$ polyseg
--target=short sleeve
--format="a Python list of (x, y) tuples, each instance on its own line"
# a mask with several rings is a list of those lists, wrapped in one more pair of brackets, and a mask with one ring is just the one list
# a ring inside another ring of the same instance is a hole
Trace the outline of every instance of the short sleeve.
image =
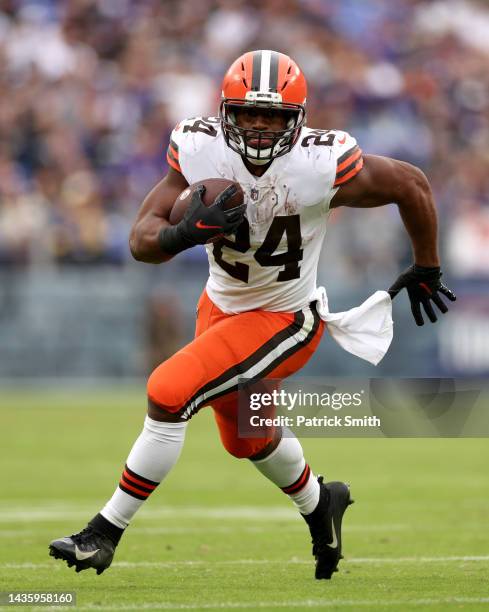
[(178, 140), (178, 132), (179, 126), (176, 126), (171, 135), (170, 140), (167, 151), (166, 158), (169, 165), (175, 170), (180, 173), (182, 173), (179, 158), (179, 146), (177, 142)]
[(333, 187), (336, 188), (346, 184), (351, 180), (361, 171), (363, 164), (362, 150), (358, 145), (355, 138), (345, 132), (337, 131), (333, 146), (333, 150), (336, 158), (336, 172)]
[(183, 120), (177, 124), (171, 133), (166, 155), (168, 165), (176, 171), (182, 174), (189, 184), (196, 180), (196, 175), (200, 175), (199, 170), (206, 169), (206, 160), (211, 155), (209, 148), (216, 140), (220, 133), (220, 119), (213, 117), (194, 117)]

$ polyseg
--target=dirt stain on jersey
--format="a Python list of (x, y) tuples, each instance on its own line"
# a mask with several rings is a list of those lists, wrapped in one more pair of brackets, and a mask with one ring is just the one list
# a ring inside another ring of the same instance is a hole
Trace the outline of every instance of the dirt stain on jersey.
[(297, 214), (299, 206), (297, 200), (289, 198), (290, 192), (290, 188), (284, 185), (285, 192), (284, 213), (289, 216), (292, 215)]

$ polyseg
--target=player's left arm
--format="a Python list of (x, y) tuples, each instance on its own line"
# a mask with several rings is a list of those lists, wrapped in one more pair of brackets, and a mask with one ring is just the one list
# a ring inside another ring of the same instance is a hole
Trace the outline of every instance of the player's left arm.
[(441, 276), (437, 234), (437, 212), (432, 192), (427, 178), (420, 169), (408, 163), (380, 156), (363, 155), (363, 168), (348, 182), (340, 187), (331, 201), (331, 208), (343, 206), (362, 208), (377, 207), (392, 203), (397, 204), (403, 222), (411, 241), (415, 263), (399, 277), (388, 291), (393, 299), (402, 288), (407, 289), (414, 318), (419, 326), (424, 324), (420, 306), (422, 305), (431, 322), (437, 321), (431, 302), (435, 304), (443, 314), (448, 310), (439, 293), (454, 301), (456, 296), (439, 281)]

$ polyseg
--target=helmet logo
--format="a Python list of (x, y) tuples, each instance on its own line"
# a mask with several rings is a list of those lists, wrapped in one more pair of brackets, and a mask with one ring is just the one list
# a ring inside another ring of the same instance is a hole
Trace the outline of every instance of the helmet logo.
[(244, 99), (248, 102), (261, 102), (275, 104), (282, 104), (282, 94), (275, 92), (253, 91), (247, 91)]

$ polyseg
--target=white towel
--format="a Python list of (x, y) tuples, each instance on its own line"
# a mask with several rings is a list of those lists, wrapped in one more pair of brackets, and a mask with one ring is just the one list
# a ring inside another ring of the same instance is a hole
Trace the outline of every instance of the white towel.
[(345, 350), (375, 365), (379, 363), (386, 353), (391, 343), (393, 336), (392, 301), (387, 291), (377, 291), (359, 306), (344, 312), (335, 313), (329, 312), (328, 299), (325, 287), (318, 287), (311, 300), (317, 300), (317, 311), (322, 320), (326, 322), (328, 331), (335, 341)]

